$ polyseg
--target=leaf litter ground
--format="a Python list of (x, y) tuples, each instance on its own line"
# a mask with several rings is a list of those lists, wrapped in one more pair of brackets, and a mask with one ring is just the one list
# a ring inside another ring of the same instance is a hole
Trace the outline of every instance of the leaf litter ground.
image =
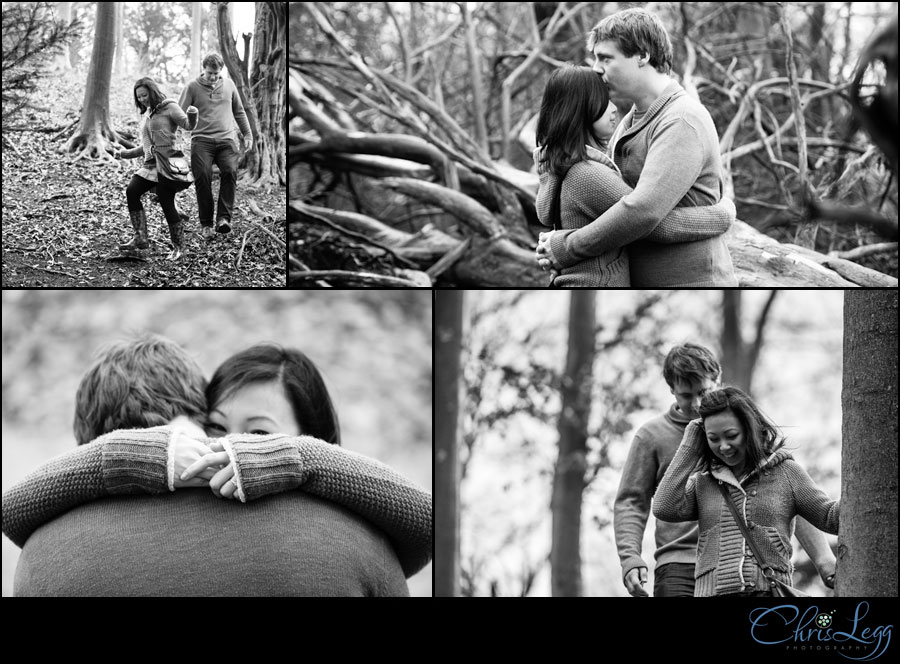
[[(17, 149), (3, 148), (2, 170), (2, 287), (98, 287), (285, 287), (285, 248), (251, 222), (258, 224), (280, 238), (285, 238), (285, 188), (277, 187), (271, 190), (251, 189), (238, 183), (231, 233), (207, 242), (201, 237), (194, 186), (177, 195), (178, 207), (189, 216), (185, 236), (186, 255), (179, 261), (164, 260), (171, 247), (165, 218), (153, 193), (142, 198), (147, 215), (151, 247), (148, 261), (107, 261), (107, 257), (118, 254), (117, 245), (131, 238), (131, 229), (124, 192), (140, 161), (121, 160), (121, 168), (98, 162), (81, 161), (70, 164), (71, 155), (57, 152), (73, 132), (58, 136), (52, 129), (67, 126), (78, 116), (71, 108), (83, 98), (82, 76), (53, 75), (42, 81), (42, 94), (34, 100), (48, 110), (26, 111), (14, 124), (28, 129), (20, 132), (4, 127), (4, 135)], [(112, 82), (110, 110), (113, 128), (131, 138), (136, 136), (139, 120), (132, 98), (133, 79), (123, 77)], [(251, 200), (266, 215), (265, 219), (251, 212)], [(218, 178), (214, 176), (213, 195), (218, 196)], [(175, 97), (171, 87), (165, 90)]]

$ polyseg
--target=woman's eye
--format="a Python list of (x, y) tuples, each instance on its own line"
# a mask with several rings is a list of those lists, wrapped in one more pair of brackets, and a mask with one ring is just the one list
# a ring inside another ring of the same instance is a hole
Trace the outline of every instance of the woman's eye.
[(220, 433), (225, 431), (224, 427), (218, 424), (211, 422), (206, 422), (204, 425), (204, 429), (209, 433)]
[(257, 430), (251, 430), (249, 433), (256, 435), (268, 435), (269, 433), (268, 431), (256, 429)]

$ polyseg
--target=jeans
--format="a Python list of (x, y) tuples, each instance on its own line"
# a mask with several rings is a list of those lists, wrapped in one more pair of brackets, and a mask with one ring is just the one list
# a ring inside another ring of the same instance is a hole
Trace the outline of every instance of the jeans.
[(236, 142), (232, 140), (216, 140), (205, 138), (193, 138), (191, 146), (191, 167), (195, 180), (199, 219), (202, 226), (213, 226), (212, 167), (214, 163), (220, 168), (220, 183), (219, 198), (216, 213), (216, 219), (224, 218), (231, 221), (234, 201), (239, 157)]
[(695, 564), (670, 563), (656, 568), (654, 582), (654, 597), (693, 597), (695, 585)]
[(127, 187), (126, 194), (129, 211), (138, 211), (143, 209), (141, 200), (142, 195), (155, 187), (159, 201), (168, 224), (177, 224), (180, 220), (175, 204), (175, 194), (189, 187), (189, 183), (177, 182), (158, 176), (158, 182), (153, 182), (135, 174)]

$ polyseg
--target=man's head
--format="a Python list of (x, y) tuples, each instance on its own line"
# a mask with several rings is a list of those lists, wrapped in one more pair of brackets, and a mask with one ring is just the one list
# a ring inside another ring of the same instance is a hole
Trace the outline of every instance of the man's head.
[(600, 21), (588, 34), (587, 47), (595, 57), (594, 69), (603, 75), (613, 97), (632, 101), (638, 98), (651, 79), (657, 74), (670, 74), (673, 62), (673, 49), (667, 33), (659, 18), (642, 8), (632, 8), (617, 12)]
[(718, 386), (721, 375), (721, 367), (712, 352), (703, 346), (690, 343), (674, 346), (666, 356), (663, 369), (663, 375), (672, 393), (675, 397), (678, 408), (686, 415), (693, 418), (699, 417), (698, 408), (702, 397), (708, 392)]
[(202, 75), (203, 79), (210, 83), (216, 83), (221, 77), (221, 72), (224, 67), (224, 59), (217, 53), (211, 53), (202, 60)]
[(101, 349), (96, 360), (83, 377), (77, 390), (74, 426), (75, 437), (79, 445), (85, 444), (104, 434), (117, 429), (140, 428), (163, 425), (180, 415), (199, 420), (206, 415), (206, 403), (204, 393), (206, 381), (198, 364), (176, 343), (158, 335), (145, 335), (133, 340), (113, 343)]

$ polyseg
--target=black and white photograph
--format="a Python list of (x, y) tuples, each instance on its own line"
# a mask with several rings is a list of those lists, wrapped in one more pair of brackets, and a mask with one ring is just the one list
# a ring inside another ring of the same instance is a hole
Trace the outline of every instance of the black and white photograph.
[(286, 280), (286, 2), (4, 2), (2, 8), (2, 288), (255, 288), (284, 287)]
[(296, 48), (289, 61), (290, 286), (486, 288), (553, 288), (897, 287), (898, 24), (896, 3), (510, 2), (291, 3), (290, 30)]
[[(441, 597), (744, 597), (728, 607), (812, 600), (820, 608), (835, 599), (897, 597), (897, 290), (889, 289), (815, 290), (579, 290), (567, 292), (441, 290), (435, 295), (435, 502), (436, 506), (435, 595)], [(625, 604), (630, 616), (661, 617), (660, 603)], [(701, 602), (703, 614), (716, 619), (715, 608)]]
[(302, 296), (289, 291), (144, 292), (4, 290), (2, 297), (2, 596), (31, 597), (431, 597), (433, 544), (432, 447), (432, 293), (408, 291), (346, 291)]

